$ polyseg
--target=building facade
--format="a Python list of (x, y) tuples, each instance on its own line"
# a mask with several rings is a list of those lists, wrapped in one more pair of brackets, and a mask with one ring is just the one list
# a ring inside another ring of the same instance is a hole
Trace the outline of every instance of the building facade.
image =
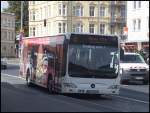
[(13, 13), (9, 13), (1, 12), (1, 57), (15, 57), (15, 15)]
[(128, 1), (127, 4), (127, 21), (128, 33), (128, 37), (126, 43), (128, 43), (128, 45), (133, 46), (139, 50), (146, 48), (149, 48), (149, 1)]
[(60, 33), (73, 32), (82, 32), (86, 33), (105, 34), (122, 34), (123, 30), (123, 27), (127, 26), (126, 25), (126, 1), (29, 1), (29, 36), (36, 36), (55, 35)]

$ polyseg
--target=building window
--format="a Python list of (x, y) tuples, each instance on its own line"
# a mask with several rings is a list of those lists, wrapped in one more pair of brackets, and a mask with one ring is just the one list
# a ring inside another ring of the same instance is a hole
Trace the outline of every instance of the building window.
[(13, 32), (10, 33), (11, 40), (13, 40)]
[(59, 13), (60, 16), (61, 14), (61, 5), (60, 3), (58, 7)]
[(105, 34), (105, 24), (100, 24), (100, 34)]
[(30, 28), (30, 36), (32, 36), (32, 28)]
[(43, 28), (41, 23), (40, 28), (41, 34), (39, 35), (43, 35), (43, 29), (41, 28)]
[(81, 6), (74, 6), (73, 9), (73, 15), (76, 16), (83, 16), (83, 7)]
[(33, 10), (33, 15), (32, 20), (35, 20), (35, 10)]
[(36, 20), (39, 20), (40, 18), (39, 16), (40, 14), (39, 15), (40, 11), (38, 8), (36, 11)]
[(66, 23), (63, 23), (63, 33), (67, 32), (66, 31)]
[(13, 46), (11, 46), (11, 53), (13, 53), (14, 49), (13, 51)]
[(75, 24), (73, 24), (72, 31), (75, 32)]
[(48, 16), (51, 16), (51, 6), (49, 4), (48, 8), (49, 12), (48, 10)]
[(35, 27), (33, 27), (33, 36), (35, 36)]
[(42, 19), (45, 19), (45, 8), (43, 6), (42, 11)]
[(111, 34), (114, 34), (115, 31), (113, 26), (111, 26)]
[(136, 9), (136, 1), (133, 1), (133, 8)]
[(121, 7), (121, 17), (125, 18), (125, 10), (126, 12), (125, 8), (126, 7)]
[(30, 12), (30, 19), (32, 22), (32, 9)]
[(8, 32), (8, 39), (11, 40), (11, 32)]
[(83, 32), (83, 25), (80, 23), (76, 23), (78, 24), (74, 24), (73, 27), (73, 32), (79, 32), (77, 33), (82, 32)]
[(90, 33), (94, 33), (94, 24), (89, 24), (89, 31)]
[(4, 45), (3, 50), (6, 51), (6, 47)]
[(7, 39), (7, 31), (4, 31), (4, 38)]
[(100, 15), (101, 17), (105, 16), (105, 7), (104, 6), (100, 6)]
[(136, 20), (133, 20), (133, 31), (137, 30), (136, 29)]
[(66, 5), (63, 5), (63, 16), (66, 16)]
[(90, 8), (89, 14), (90, 12), (90, 16), (94, 16), (94, 11), (95, 7), (94, 6), (90, 6), (90, 7), (89, 10)]
[(10, 26), (12, 29), (13, 25), (13, 20), (11, 20), (10, 22)]
[(47, 17), (47, 7), (45, 6), (44, 8), (45, 12), (44, 10), (45, 14), (45, 18), (44, 19), (48, 18)]
[(7, 18), (5, 21), (5, 27), (9, 26), (8, 25)]
[(141, 1), (138, 1), (138, 7), (141, 8)]
[(40, 18), (42, 21), (42, 16), (43, 12), (42, 14), (42, 8), (40, 8), (40, 16), (41, 14)]
[(76, 25), (76, 32), (83, 32), (83, 25), (79, 23)]
[(8, 18), (8, 27), (11, 27), (11, 22)]
[(35, 10), (31, 10), (30, 13), (30, 19), (31, 21), (35, 20)]
[(81, 11), (80, 6), (77, 6), (76, 9), (76, 16), (81, 16)]
[(48, 34), (52, 33), (51, 32), (51, 23), (48, 23)]
[(123, 35), (123, 26), (120, 26), (120, 34)]
[(2, 23), (3, 21), (3, 26), (5, 26), (5, 19), (3, 17), (2, 21), (3, 19)]
[(36, 31), (35, 27), (32, 28), (31, 26), (30, 28), (30, 36), (35, 36), (35, 29)]
[(60, 32), (61, 34), (61, 23), (58, 23), (59, 34)]
[(142, 20), (138, 19), (138, 30), (142, 29), (141, 28), (141, 21)]

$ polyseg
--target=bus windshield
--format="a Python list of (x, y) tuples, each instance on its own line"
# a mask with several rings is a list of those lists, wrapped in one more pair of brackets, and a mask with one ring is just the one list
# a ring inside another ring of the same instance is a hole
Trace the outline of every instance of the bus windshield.
[[(118, 63), (120, 62), (114, 62), (114, 59), (112, 58), (116, 58), (118, 57), (113, 57), (111, 53), (116, 53), (117, 55), (118, 50), (117, 46), (115, 47), (109, 46), (93, 45), (75, 44), (70, 44), (69, 47), (69, 68), (68, 70), (69, 76), (74, 77), (92, 78), (115, 78), (117, 77)], [(116, 64), (112, 66), (112, 63), (114, 63)], [(116, 61), (118, 60), (116, 59), (115, 59)]]

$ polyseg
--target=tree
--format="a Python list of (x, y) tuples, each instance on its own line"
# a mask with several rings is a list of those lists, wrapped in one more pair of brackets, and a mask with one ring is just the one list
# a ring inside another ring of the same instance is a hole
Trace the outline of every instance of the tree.
[[(15, 19), (16, 33), (19, 34), (21, 26), (21, 1), (7, 1), (8, 3), (8, 8), (6, 8), (5, 7), (4, 12), (13, 13), (15, 14)], [(28, 9), (28, 1), (24, 1), (23, 4), (23, 23), (24, 35), (27, 36), (28, 36), (28, 30), (29, 32), (28, 23), (29, 19), (27, 18), (29, 18)]]

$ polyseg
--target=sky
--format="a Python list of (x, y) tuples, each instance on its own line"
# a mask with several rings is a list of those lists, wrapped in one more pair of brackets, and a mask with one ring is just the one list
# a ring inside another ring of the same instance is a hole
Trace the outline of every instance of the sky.
[(7, 1), (1, 1), (1, 11), (3, 11), (3, 8), (7, 8), (8, 6), (8, 5)]

